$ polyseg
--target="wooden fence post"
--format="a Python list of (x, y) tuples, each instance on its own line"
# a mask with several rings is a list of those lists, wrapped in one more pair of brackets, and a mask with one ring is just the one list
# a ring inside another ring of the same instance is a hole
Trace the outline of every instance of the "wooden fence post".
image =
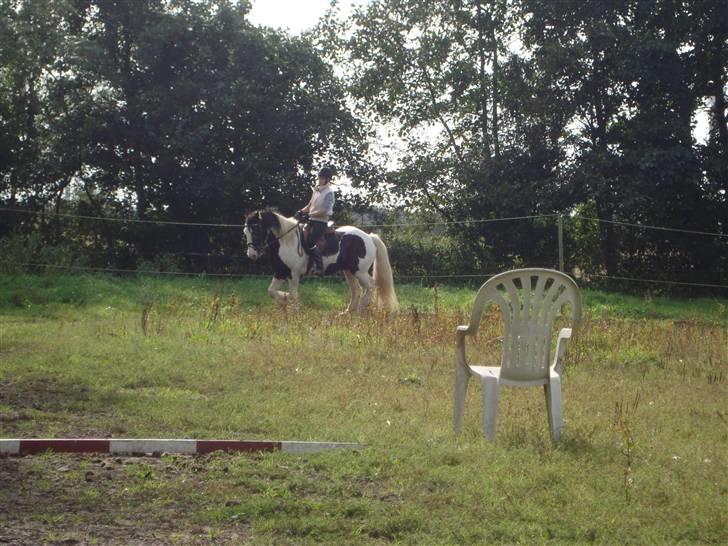
[(559, 262), (559, 270), (564, 273), (564, 253), (563, 230), (563, 215), (559, 214), (558, 217), (558, 240)]

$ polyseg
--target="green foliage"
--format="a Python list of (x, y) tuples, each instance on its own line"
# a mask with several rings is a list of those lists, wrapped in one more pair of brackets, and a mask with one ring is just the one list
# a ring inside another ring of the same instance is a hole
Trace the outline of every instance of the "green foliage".
[[(613, 275), (682, 280), (688, 270), (697, 282), (720, 284), (725, 280), (724, 245), (720, 239), (696, 239), (657, 231), (621, 232), (611, 222), (619, 221), (724, 233), (726, 205), (725, 164), (728, 148), (728, 124), (724, 113), (727, 65), (725, 13), (715, 1), (681, 4), (670, 2), (558, 2), (535, 0), (512, 2), (406, 2), (382, 0), (363, 5), (345, 22), (331, 17), (323, 28), (336, 60), (348, 63), (353, 74), (350, 89), (379, 119), (395, 125), (405, 148), (400, 164), (386, 179), (403, 203), (436, 212), (447, 220), (498, 218), (591, 209), (600, 220), (598, 237), (576, 233), (581, 252), (574, 254), (571, 264)], [(480, 238), (492, 247), (492, 255), (501, 266), (519, 257), (529, 264), (543, 262), (542, 254), (529, 243), (544, 235), (525, 223), (498, 230), (484, 224), (460, 233), (461, 245)], [(703, 149), (692, 138), (692, 117), (706, 97), (713, 102), (710, 144)]]
[(170, 254), (162, 254), (154, 256), (152, 260), (144, 260), (137, 265), (137, 272), (142, 273), (158, 272), (173, 273), (180, 272), (178, 261), (174, 255)]
[(51, 245), (46, 243), (40, 233), (34, 232), (29, 234), (17, 233), (0, 239), (0, 253), (3, 257), (0, 267), (0, 273), (18, 273), (30, 271), (50, 272), (54, 273), (63, 270), (86, 266), (88, 262), (83, 252), (69, 244), (63, 244)]
[[(7, 129), (0, 144), (0, 156), (10, 158), (0, 164), (0, 203), (43, 211), (52, 203), (58, 211), (88, 216), (192, 222), (240, 224), (244, 211), (272, 204), (292, 212), (310, 195), (309, 186), (319, 162), (332, 161), (340, 172), (366, 176), (365, 139), (356, 116), (344, 107), (344, 92), (332, 68), (317, 55), (311, 41), (252, 26), (245, 17), (251, 6), (246, 2), (213, 1), (172, 3), (147, 0), (131, 3), (96, 2), (0, 1), (5, 29), (0, 77), (0, 118)], [(134, 269), (137, 261), (153, 261), (158, 253), (185, 251), (185, 269), (200, 271), (209, 268), (208, 257), (238, 246), (240, 230), (201, 228), (193, 231), (173, 225), (139, 224), (129, 226), (84, 221), (62, 235), (84, 244), (93, 239), (92, 250), (104, 255), (91, 261)], [(0, 234), (14, 226), (3, 217)]]

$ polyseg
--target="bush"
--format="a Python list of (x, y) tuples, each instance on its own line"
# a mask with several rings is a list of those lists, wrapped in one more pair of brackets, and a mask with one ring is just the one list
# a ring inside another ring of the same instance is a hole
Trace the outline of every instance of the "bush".
[(71, 269), (75, 267), (88, 267), (88, 259), (70, 245), (64, 244), (52, 245), (44, 241), (42, 234), (35, 232), (26, 234), (15, 232), (9, 236), (0, 239), (0, 255), (4, 256), (0, 264), (0, 272), (9, 273), (57, 271), (63, 269)]

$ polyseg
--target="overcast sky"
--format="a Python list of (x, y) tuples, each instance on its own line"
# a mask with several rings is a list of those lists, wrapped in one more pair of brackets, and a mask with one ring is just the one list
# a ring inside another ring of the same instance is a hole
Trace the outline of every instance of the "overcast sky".
[[(249, 15), (250, 21), (255, 24), (287, 30), (293, 34), (298, 34), (313, 27), (325, 13), (329, 6), (331, 0), (252, 0), (252, 9)], [(339, 2), (342, 10), (346, 9), (351, 2), (345, 0)]]

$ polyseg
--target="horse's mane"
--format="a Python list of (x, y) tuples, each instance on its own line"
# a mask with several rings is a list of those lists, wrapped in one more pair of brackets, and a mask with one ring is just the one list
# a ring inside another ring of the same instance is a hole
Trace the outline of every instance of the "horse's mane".
[(293, 218), (288, 217), (284, 215), (278, 211), (274, 209), (267, 209), (267, 211), (273, 214), (277, 217), (280, 228), (284, 230), (292, 229), (298, 222)]
[(267, 229), (286, 230), (292, 228), (297, 223), (295, 219), (286, 217), (275, 208), (269, 207), (265, 207), (267, 208), (254, 211), (245, 216), (246, 223), (249, 223), (249, 220), (254, 217), (259, 217), (262, 223)]

